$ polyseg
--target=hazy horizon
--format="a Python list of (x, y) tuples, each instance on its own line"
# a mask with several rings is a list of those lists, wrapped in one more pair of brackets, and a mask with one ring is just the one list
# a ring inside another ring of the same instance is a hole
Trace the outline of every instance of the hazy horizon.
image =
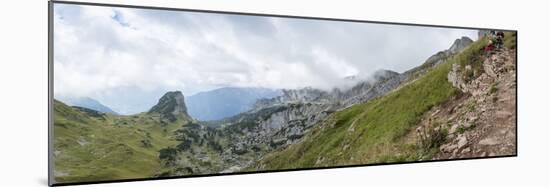
[(477, 30), (344, 22), (221, 14), (158, 10), (54, 4), (54, 97), (90, 97), (123, 114), (134, 113), (155, 104), (166, 91), (180, 90), (186, 97), (201, 92), (226, 87), (258, 87), (274, 89), (292, 89), (310, 87), (327, 90), (347, 84), (345, 78), (349, 76), (370, 77), (376, 70), (385, 69), (401, 73), (421, 64), (430, 56), (449, 47), (455, 39), (466, 36), (477, 40)]
[[(132, 115), (141, 113), (146, 112), (152, 107), (157, 104), (161, 97), (168, 92), (177, 91), (181, 90), (168, 90), (157, 97), (151, 99), (155, 102), (150, 102), (144, 103), (146, 102), (139, 103), (138, 107), (134, 107), (137, 105), (133, 105), (134, 108), (130, 112), (125, 110), (119, 111), (105, 103), (95, 98), (88, 96), (65, 96), (61, 95), (55, 96), (54, 94), (54, 99), (62, 102), (65, 104), (72, 106), (78, 106), (85, 107), (74, 102), (75, 101), (81, 99), (92, 99), (109, 108), (121, 115)], [(184, 95), (186, 102), (189, 97), (200, 95), (206, 93), (224, 89), (238, 88), (239, 89), (269, 89), (273, 91), (279, 91), (283, 89), (277, 89), (257, 87), (219, 87), (221, 88), (216, 88), (195, 93), (191, 95)]]

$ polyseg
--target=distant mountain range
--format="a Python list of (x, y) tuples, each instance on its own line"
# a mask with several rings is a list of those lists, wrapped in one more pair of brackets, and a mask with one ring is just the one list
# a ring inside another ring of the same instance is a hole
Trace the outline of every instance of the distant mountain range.
[(231, 116), (250, 110), (258, 99), (266, 99), (278, 96), (283, 93), (279, 90), (264, 88), (255, 88), (247, 87), (249, 88), (237, 87), (225, 87), (209, 91), (201, 92), (185, 98), (185, 100), (188, 110), (189, 115), (193, 118), (201, 121), (216, 120)]
[(68, 105), (73, 106), (81, 107), (105, 113), (115, 114), (119, 114), (107, 106), (92, 98), (88, 97), (62, 97), (60, 98), (55, 98), (62, 101)]

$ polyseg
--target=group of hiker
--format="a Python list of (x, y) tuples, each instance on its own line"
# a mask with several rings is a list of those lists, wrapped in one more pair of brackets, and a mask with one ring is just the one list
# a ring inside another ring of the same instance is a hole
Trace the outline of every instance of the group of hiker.
[(501, 50), (504, 46), (504, 32), (500, 31), (491, 30), (487, 36), (489, 39), (489, 44), (485, 47), (485, 51), (491, 53), (495, 51)]

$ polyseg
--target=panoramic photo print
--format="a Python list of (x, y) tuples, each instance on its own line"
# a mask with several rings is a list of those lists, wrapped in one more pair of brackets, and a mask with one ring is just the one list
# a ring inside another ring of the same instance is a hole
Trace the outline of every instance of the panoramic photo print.
[(172, 177), (330, 167), (513, 156), (517, 154), (516, 122), (517, 114), (516, 32), (495, 30), (435, 27), (235, 14), (100, 6), (54, 3), (52, 12), (53, 50), (53, 84), (51, 153), (52, 164), (51, 177), (55, 184)]

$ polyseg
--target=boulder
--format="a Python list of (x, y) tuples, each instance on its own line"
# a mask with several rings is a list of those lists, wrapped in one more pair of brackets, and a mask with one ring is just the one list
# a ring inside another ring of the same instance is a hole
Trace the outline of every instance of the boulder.
[(467, 140), (466, 136), (462, 136), (464, 135), (458, 137), (458, 139), (457, 148), (460, 149), (467, 145), (468, 144), (468, 140)]

